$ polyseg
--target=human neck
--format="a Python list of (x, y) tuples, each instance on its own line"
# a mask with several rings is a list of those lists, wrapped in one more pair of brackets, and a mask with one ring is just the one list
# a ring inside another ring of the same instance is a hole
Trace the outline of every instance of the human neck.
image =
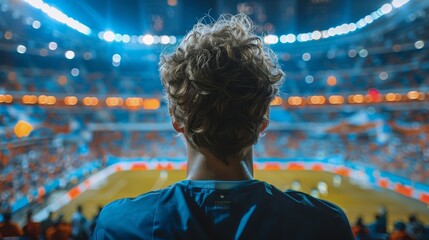
[(248, 180), (253, 179), (253, 165), (252, 148), (250, 147), (243, 158), (236, 158), (230, 157), (227, 159), (228, 163), (227, 165), (223, 160), (216, 157), (207, 150), (197, 150), (193, 148), (188, 144), (187, 179), (190, 180), (225, 180), (229, 181), (238, 180)]

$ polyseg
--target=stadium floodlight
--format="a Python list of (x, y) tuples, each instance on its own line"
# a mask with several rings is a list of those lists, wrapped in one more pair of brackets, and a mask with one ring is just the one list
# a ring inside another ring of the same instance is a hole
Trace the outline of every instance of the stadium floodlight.
[(128, 34), (124, 34), (122, 37), (122, 42), (126, 43), (130, 42), (131, 39), (129, 35)]
[(75, 68), (71, 69), (71, 75), (75, 77), (77, 77), (80, 73), (79, 69), (78, 68)]
[(371, 15), (367, 15), (366, 17), (365, 15), (364, 21), (368, 24), (372, 23), (374, 20), (374, 19)]
[(23, 45), (18, 45), (16, 51), (21, 54), (24, 54), (27, 50), (27, 48)]
[(391, 12), (392, 10), (393, 9), (391, 4), (387, 3), (383, 5), (380, 9), (382, 14), (387, 14)]
[(113, 39), (117, 42), (121, 42), (123, 38), (124, 37), (120, 34), (116, 33), (115, 35), (115, 39)]
[(115, 34), (111, 31), (105, 31), (103, 34), (103, 39), (108, 42), (110, 42), (114, 41), (115, 37)]
[(65, 57), (70, 60), (74, 58), (75, 57), (75, 53), (73, 51), (69, 50), (65, 52)]
[(37, 20), (34, 20), (32, 23), (32, 27), (35, 29), (39, 29), (41, 26), (41, 22)]
[(311, 58), (311, 54), (306, 52), (306, 54), (305, 52), (302, 56), (303, 61), (309, 61)]
[(178, 39), (174, 36), (169, 36), (170, 40), (169, 44), (173, 44), (171, 45), (176, 44), (177, 40)]
[(164, 35), (160, 37), (160, 43), (163, 44), (168, 44), (170, 42), (170, 38), (168, 36)]
[(146, 45), (151, 45), (153, 44), (155, 40), (154, 36), (150, 35), (151, 34), (147, 34), (142, 37), (142, 42)]
[(320, 31), (316, 30), (317, 31), (313, 31), (311, 35), (311, 38), (314, 40), (318, 40), (322, 37), (322, 33)]
[(121, 56), (118, 54), (114, 54), (112, 57), (112, 61), (118, 63), (121, 61)]
[(423, 41), (421, 40), (419, 40), (415, 42), (414, 45), (416, 49), (422, 49), (424, 46), (425, 45)]
[(268, 35), (263, 38), (264, 42), (264, 43), (269, 44), (274, 44), (278, 43), (278, 37), (275, 35)]
[(286, 35), (286, 36), (289, 43), (294, 43), (296, 40), (296, 36), (293, 34), (290, 34)]
[(53, 19), (64, 24), (81, 33), (86, 35), (90, 35), (91, 33), (91, 29), (85, 25), (74, 19), (68, 16), (58, 9), (49, 5), (45, 3), (41, 0), (25, 0), (28, 4), (34, 7), (34, 8), (42, 10), (44, 13)]
[(396, 8), (398, 8), (409, 2), (409, 0), (393, 0), (392, 2), (392, 6)]
[(58, 46), (56, 42), (51, 42), (48, 44), (48, 48), (53, 51), (57, 49)]

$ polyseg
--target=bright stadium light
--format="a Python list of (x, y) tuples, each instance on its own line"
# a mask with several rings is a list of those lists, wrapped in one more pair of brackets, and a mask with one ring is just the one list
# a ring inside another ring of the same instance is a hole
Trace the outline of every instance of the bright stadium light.
[(113, 39), (117, 42), (121, 42), (123, 38), (123, 36), (122, 35), (117, 33), (116, 35), (115, 33), (115, 38)]
[(18, 45), (16, 51), (21, 54), (24, 54), (27, 50), (27, 48), (23, 45)]
[(122, 37), (122, 42), (126, 43), (130, 42), (131, 39), (129, 35), (128, 34), (124, 34)]
[(39, 29), (41, 26), (41, 22), (37, 20), (34, 20), (32, 23), (32, 27), (35, 29)]
[(48, 48), (53, 51), (57, 49), (58, 46), (56, 42), (51, 42), (48, 44)]
[(168, 36), (164, 35), (160, 37), (160, 43), (163, 44), (168, 44), (170, 42), (170, 38)]
[(45, 3), (41, 0), (25, 0), (25, 3), (26, 2), (37, 9), (39, 9), (42, 11), (47, 15), (53, 19), (64, 24), (65, 24), (73, 29), (78, 31), (83, 34), (88, 35), (92, 34), (91, 33), (91, 29), (85, 25), (74, 19), (70, 17), (69, 17), (58, 9), (49, 5)]
[(296, 40), (296, 36), (293, 34), (288, 34), (287, 36), (286, 34), (287, 42), (292, 43), (294, 43)]
[(112, 61), (116, 63), (119, 63), (121, 60), (121, 56), (118, 54), (114, 54), (112, 57)]
[(265, 36), (263, 40), (264, 40), (264, 43), (269, 44), (276, 44), (278, 41), (278, 37), (275, 35), (269, 35)]
[(419, 40), (415, 42), (414, 45), (416, 49), (422, 49), (424, 46), (425, 45), (423, 41), (421, 40)]
[(383, 5), (380, 9), (382, 14), (387, 14), (391, 12), (392, 10), (393, 9), (391, 4), (387, 3)]
[(103, 33), (103, 37), (105, 41), (110, 42), (114, 41), (115, 37), (115, 34), (111, 31), (106, 31)]
[(177, 40), (178, 39), (174, 36), (169, 36), (170, 40), (169, 44), (174, 45), (172, 44), (176, 44)]
[(313, 31), (311, 35), (311, 38), (314, 40), (318, 40), (322, 37), (322, 33), (320, 31), (316, 30), (317, 31)]
[(392, 3), (393, 7), (398, 8), (409, 2), (409, 0), (393, 0)]
[(75, 53), (73, 51), (69, 50), (65, 52), (65, 57), (70, 60), (74, 58), (75, 57)]
[(149, 34), (147, 34), (142, 37), (142, 42), (147, 45), (151, 45), (153, 44), (155, 39), (153, 38), (155, 37)]

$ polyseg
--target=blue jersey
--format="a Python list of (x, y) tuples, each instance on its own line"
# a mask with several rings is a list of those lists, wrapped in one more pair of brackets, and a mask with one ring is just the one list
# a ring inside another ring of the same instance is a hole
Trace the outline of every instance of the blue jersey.
[(347, 218), (342, 210), (332, 203), (314, 198), (301, 192), (289, 191), (283, 192), (271, 185), (262, 181), (255, 180), (241, 181), (197, 181), (185, 180), (163, 189), (143, 194), (136, 198), (117, 200), (104, 207), (98, 219), (92, 239), (241, 239), (309, 239), (350, 240), (354, 239)]

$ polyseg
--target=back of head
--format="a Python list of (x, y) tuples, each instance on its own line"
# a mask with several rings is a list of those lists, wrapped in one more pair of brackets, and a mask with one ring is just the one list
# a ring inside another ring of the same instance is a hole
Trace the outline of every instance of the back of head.
[(250, 146), (256, 143), (261, 129), (261, 125), (267, 113), (270, 103), (277, 93), (282, 80), (283, 74), (272, 51), (263, 46), (261, 39), (254, 34), (251, 20), (245, 14), (233, 15), (222, 15), (217, 21), (207, 24), (199, 22), (185, 37), (174, 53), (162, 56), (160, 64), (160, 73), (172, 116), (175, 122), (179, 123), (187, 140), (193, 147), (206, 149), (216, 156), (223, 159), (228, 156), (239, 156)]

